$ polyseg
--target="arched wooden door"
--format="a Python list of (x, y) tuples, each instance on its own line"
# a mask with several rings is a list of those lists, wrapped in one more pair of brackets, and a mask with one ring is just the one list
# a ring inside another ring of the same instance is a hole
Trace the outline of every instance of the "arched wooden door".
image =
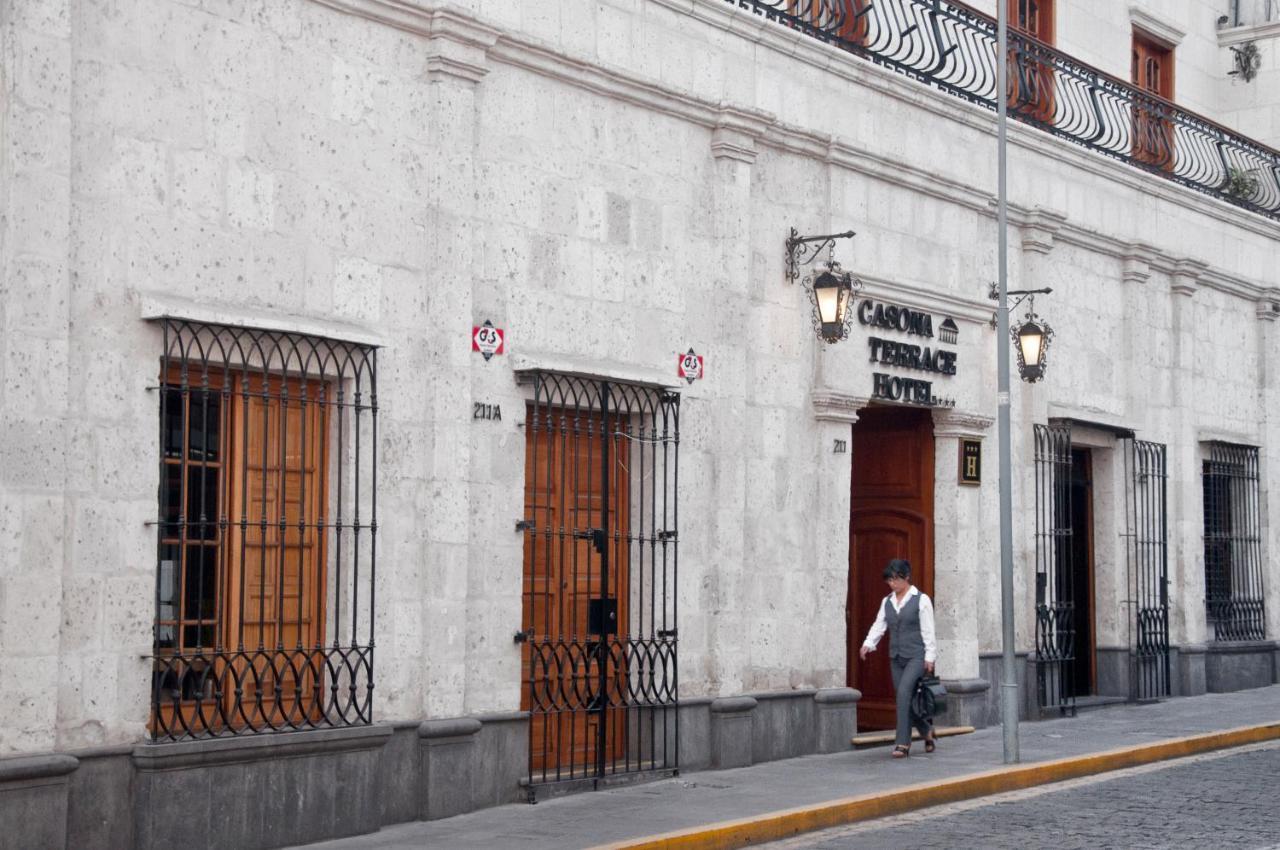
[(933, 518), (934, 450), (932, 420), (930, 410), (901, 407), (874, 407), (861, 410), (853, 431), (848, 597), (846, 609), (847, 631), (847, 682), (863, 694), (857, 710), (859, 729), (891, 728), (894, 724), (894, 697), (891, 683), (887, 636), (865, 662), (858, 659), (858, 651), (888, 590), (881, 576), (884, 567), (891, 558), (907, 558), (913, 566), (912, 582), (926, 593), (933, 594)]

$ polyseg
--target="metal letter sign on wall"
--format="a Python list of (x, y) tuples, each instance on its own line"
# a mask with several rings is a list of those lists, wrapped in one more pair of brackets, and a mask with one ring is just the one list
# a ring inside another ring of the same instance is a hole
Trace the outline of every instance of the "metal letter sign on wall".
[(677, 673), (677, 522), (679, 395), (669, 390), (544, 372), (532, 373), (534, 393), (528, 410), (524, 536), (525, 591), (522, 630), (516, 637), (523, 645), (523, 707), (530, 712), (529, 778), (532, 795), (538, 784), (570, 780), (598, 781), (617, 774), (678, 768)]
[(1071, 512), (1072, 457), (1069, 426), (1035, 424), (1034, 429), (1035, 442), (1036, 524), (1036, 660), (1038, 705), (1042, 709), (1058, 708), (1063, 714), (1075, 714), (1075, 699), (1071, 683), (1074, 678), (1075, 647), (1074, 604), (1072, 589), (1073, 531)]
[(1166, 447), (1162, 444), (1126, 439), (1125, 454), (1130, 490), (1127, 508), (1129, 532), (1128, 563), (1128, 598), (1130, 602), (1131, 692), (1133, 698), (1140, 701), (1154, 700), (1170, 695), (1169, 622), (1168, 587)]

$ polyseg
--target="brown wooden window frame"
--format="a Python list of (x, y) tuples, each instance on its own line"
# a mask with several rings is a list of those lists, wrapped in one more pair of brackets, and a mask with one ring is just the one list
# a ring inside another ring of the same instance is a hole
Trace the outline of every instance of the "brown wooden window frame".
[(1173, 117), (1177, 113), (1174, 104), (1176, 63), (1175, 48), (1136, 26), (1133, 30), (1131, 49), (1131, 82), (1135, 89), (1132, 126), (1132, 156), (1139, 162), (1167, 171), (1173, 170), (1176, 160)]
[(376, 511), (376, 350), (370, 346), (285, 332), (163, 319), (164, 352), (159, 373), (160, 469), (150, 734), (156, 741), (371, 723)]

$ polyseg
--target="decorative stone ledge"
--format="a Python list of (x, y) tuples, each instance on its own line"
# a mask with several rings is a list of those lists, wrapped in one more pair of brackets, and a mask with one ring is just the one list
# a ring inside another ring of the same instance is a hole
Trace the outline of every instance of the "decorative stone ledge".
[(995, 417), (953, 409), (934, 409), (933, 416), (935, 437), (947, 437), (983, 439), (986, 432), (995, 421)]
[(79, 765), (79, 760), (73, 756), (61, 754), (41, 754), (43, 755), (13, 757), (0, 759), (0, 783), (5, 783), (61, 777), (73, 772)]
[(869, 398), (849, 395), (830, 390), (816, 390), (812, 393), (811, 400), (815, 419), (819, 421), (825, 421), (854, 424), (858, 421), (858, 412), (869, 404)]
[(248, 763), (285, 758), (363, 751), (381, 748), (392, 735), (392, 729), (385, 725), (366, 726), (261, 734), (243, 737), (209, 739), (138, 745), (131, 751), (132, 760), (137, 769), (144, 772)]
[(1129, 6), (1129, 14), (1132, 25), (1142, 30), (1170, 47), (1176, 47), (1186, 37), (1186, 32), (1171, 22), (1167, 18), (1152, 11), (1143, 5), (1134, 3)]

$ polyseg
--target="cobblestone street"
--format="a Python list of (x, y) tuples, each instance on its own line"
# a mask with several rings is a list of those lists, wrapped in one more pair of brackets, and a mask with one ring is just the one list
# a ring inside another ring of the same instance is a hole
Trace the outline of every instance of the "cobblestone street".
[(1075, 848), (1247, 848), (1251, 850), (1280, 847), (1280, 743), (1269, 743), (1002, 795), (811, 834), (762, 846), (775, 850), (881, 850), (970, 847), (1017, 850), (1046, 847), (1068, 850)]

